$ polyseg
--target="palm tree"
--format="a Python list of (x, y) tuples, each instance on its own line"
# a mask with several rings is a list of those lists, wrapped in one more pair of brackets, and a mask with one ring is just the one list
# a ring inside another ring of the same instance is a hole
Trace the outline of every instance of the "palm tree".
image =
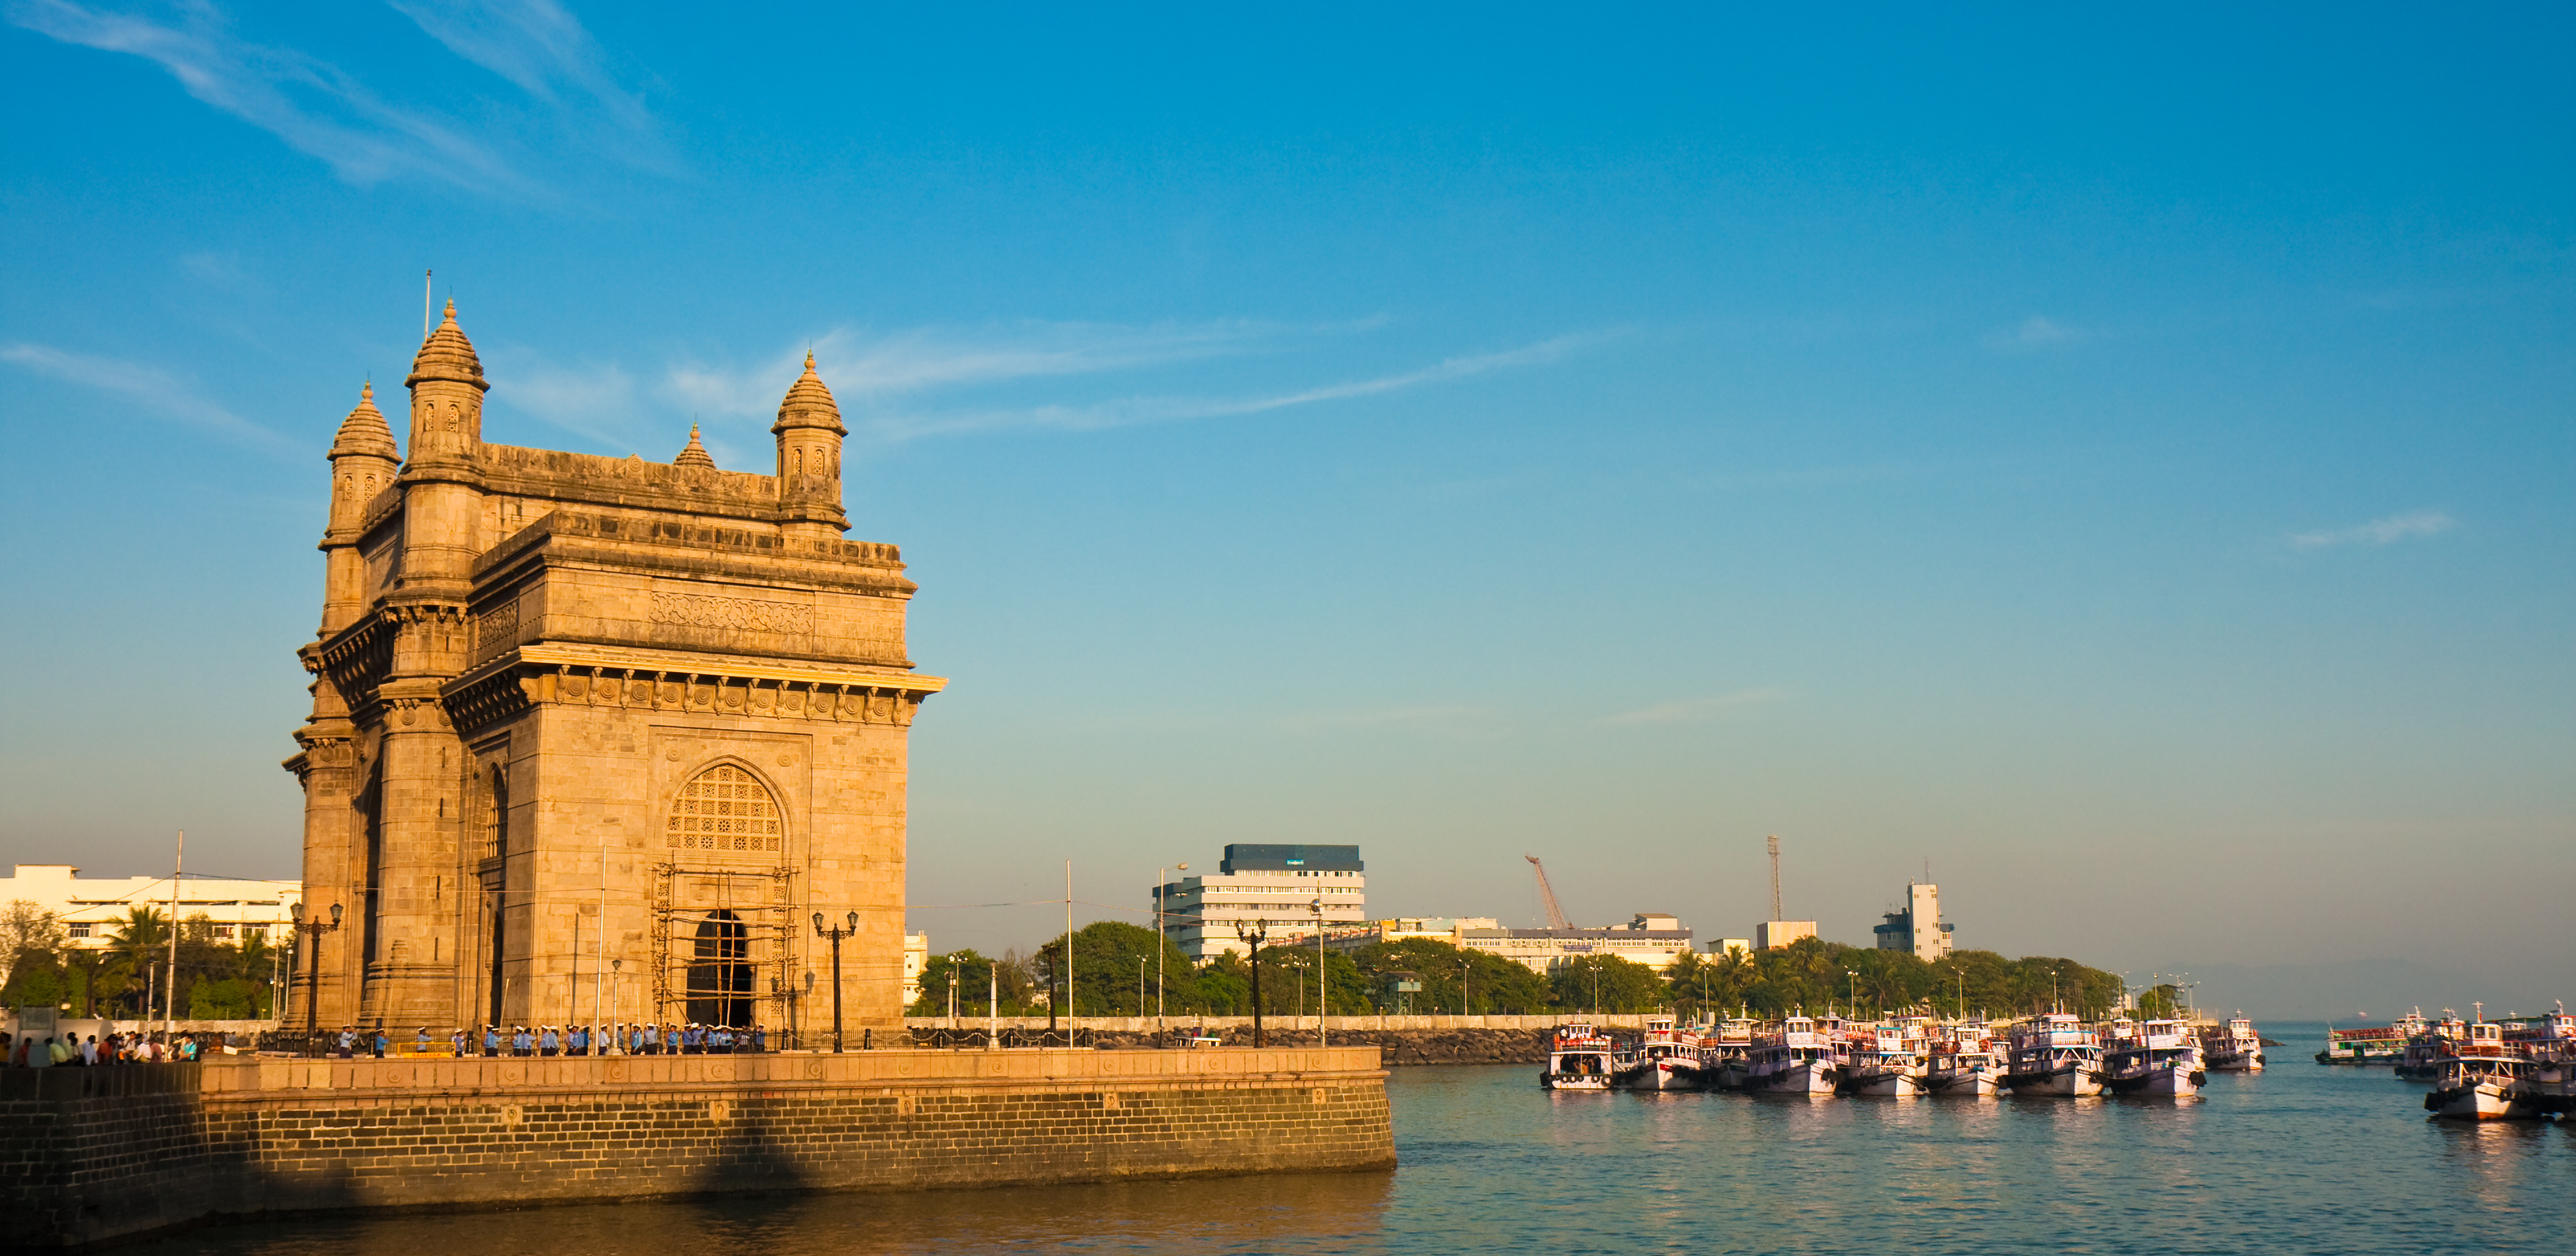
[[(137, 906), (130, 909), (125, 919), (118, 922), (106, 953), (110, 959), (125, 966), (130, 975), (149, 975), (164, 954), (170, 939), (166, 918), (150, 906)], [(155, 989), (147, 980), (145, 989)]]

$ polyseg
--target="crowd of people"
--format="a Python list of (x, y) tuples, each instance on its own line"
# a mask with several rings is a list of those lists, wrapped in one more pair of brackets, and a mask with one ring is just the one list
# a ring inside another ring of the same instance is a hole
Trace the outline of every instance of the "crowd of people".
[[(758, 1024), (745, 1028), (695, 1023), (619, 1023), (607, 1026), (502, 1026), (493, 1024), (457, 1029), (446, 1035), (447, 1054), (455, 1058), (540, 1057), (607, 1055), (681, 1055), (763, 1053), (773, 1049), (768, 1027)], [(395, 1039), (386, 1028), (365, 1030), (345, 1025), (330, 1042), (338, 1058), (353, 1058), (363, 1053), (380, 1059), (395, 1051)], [(406, 1055), (438, 1054), (438, 1041), (428, 1026), (417, 1029)]]
[[(604, 1055), (686, 1055), (764, 1053), (774, 1048), (767, 1026), (735, 1027), (694, 1023), (619, 1023), (607, 1026), (482, 1026), (453, 1030), (442, 1043), (426, 1025), (415, 1032), (402, 1055), (447, 1055), (454, 1058), (549, 1057)], [(203, 1044), (195, 1033), (183, 1033), (165, 1041), (163, 1035), (136, 1031), (84, 1036), (69, 1032), (58, 1035), (0, 1033), (0, 1061), (11, 1067), (89, 1066), (125, 1063), (190, 1062), (206, 1050), (227, 1050), (219, 1034)], [(393, 1033), (382, 1027), (364, 1031), (352, 1024), (313, 1047), (345, 1059), (367, 1056), (383, 1058), (396, 1053)]]
[(59, 1035), (11, 1034), (0, 1031), (0, 1058), (10, 1067), (98, 1066), (126, 1063), (188, 1062), (198, 1059), (205, 1048), (194, 1033), (179, 1034), (174, 1041), (165, 1041), (162, 1036), (137, 1031), (84, 1036), (69, 1032)]

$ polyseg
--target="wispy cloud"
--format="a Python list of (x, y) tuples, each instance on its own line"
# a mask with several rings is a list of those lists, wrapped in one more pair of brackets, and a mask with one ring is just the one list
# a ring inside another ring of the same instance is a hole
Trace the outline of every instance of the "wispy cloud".
[(553, 0), (450, 0), (430, 4), (419, 0), (387, 1), (455, 54), (502, 77), (532, 97), (557, 109), (565, 123), (597, 140), (615, 145), (628, 160), (655, 167), (673, 164), (641, 94), (621, 85), (608, 70), (602, 49), (580, 22)]
[(143, 57), (167, 70), (193, 97), (273, 133), (294, 148), (327, 162), (342, 179), (362, 185), (400, 176), (419, 176), (486, 190), (528, 191), (530, 183), (448, 119), (391, 104), (334, 65), (294, 50), (251, 43), (236, 36), (227, 17), (207, 0), (182, 0), (172, 21), (87, 7), (67, 0), (8, 0), (8, 21), (66, 43)]
[(532, 354), (504, 349), (486, 354), (505, 369), (490, 370), (493, 398), (512, 408), (605, 445), (650, 455), (652, 450), (637, 447), (638, 442), (652, 440), (657, 423), (639, 407), (637, 383), (616, 363), (561, 366), (548, 363)]
[[(171, 74), (192, 97), (272, 133), (294, 149), (324, 161), (341, 179), (361, 186), (394, 179), (422, 179), (516, 199), (548, 199), (552, 192), (469, 124), (430, 108), (397, 102), (331, 62), (296, 49), (257, 42), (240, 36), (230, 16), (210, 0), (180, 0), (146, 12), (66, 0), (0, 0), (7, 21), (65, 43), (145, 58)], [(455, 54), (502, 76), (544, 107), (556, 129), (568, 132), (583, 151), (609, 151), (634, 165), (670, 166), (641, 97), (623, 88), (607, 73), (597, 43), (554, 0), (472, 0), (442, 5), (403, 0), (394, 5)]]
[(1317, 403), (1371, 396), (1513, 368), (1554, 362), (1613, 333), (1566, 335), (1504, 352), (1450, 358), (1416, 370), (1285, 392), (1234, 398), (1139, 396), (1083, 405), (1047, 405), (1017, 409), (890, 416), (878, 420), (880, 434), (890, 440), (999, 428), (1027, 427), (1094, 430), (1138, 424), (1250, 415)]
[(307, 456), (311, 451), (206, 399), (201, 387), (176, 378), (159, 369), (127, 361), (77, 353), (43, 345), (19, 342), (0, 344), (0, 359), (45, 375), (129, 399), (162, 416), (203, 429), (243, 445), (286, 456)]
[(1295, 713), (1278, 719), (1275, 726), (1290, 732), (1305, 734), (1355, 730), (1392, 730), (1453, 737), (1494, 737), (1506, 730), (1507, 718), (1501, 707), (1463, 704), (1336, 709)]
[(2351, 527), (2296, 533), (2287, 538), (2294, 549), (2306, 550), (2345, 545), (2384, 546), (2406, 538), (2435, 535), (2459, 527), (2458, 521), (2443, 511), (2424, 509), (2394, 515)]
[(880, 335), (838, 328), (746, 368), (690, 362), (673, 365), (666, 374), (665, 391), (689, 406), (715, 413), (756, 414), (775, 407), (786, 386), (801, 370), (803, 354), (811, 349), (836, 395), (846, 400), (880, 400), (928, 390), (1113, 372), (1248, 352), (1293, 336), (1318, 330), (1244, 321), (1136, 326), (1031, 321), (977, 328), (931, 327)]
[(2062, 325), (2044, 316), (2032, 315), (2016, 326), (1988, 333), (1983, 341), (1989, 349), (2006, 352), (2029, 352), (2069, 343), (2086, 338), (2086, 333)]
[(1777, 688), (1756, 688), (1710, 697), (1671, 700), (1601, 718), (1597, 723), (1609, 727), (1697, 723), (1711, 721), (1747, 708), (1784, 701), (1790, 696), (1787, 690)]

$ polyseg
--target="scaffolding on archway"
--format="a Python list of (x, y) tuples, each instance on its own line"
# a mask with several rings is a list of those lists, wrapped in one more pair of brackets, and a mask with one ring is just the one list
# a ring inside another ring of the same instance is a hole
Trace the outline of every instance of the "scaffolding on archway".
[[(653, 991), (655, 1019), (666, 1022), (735, 1020), (779, 1026), (789, 1021), (790, 974), (800, 970), (793, 887), (795, 871), (792, 867), (754, 868), (664, 863), (655, 866), (653, 913)], [(740, 955), (701, 955), (702, 926), (727, 919), (739, 927)], [(748, 968), (748, 988), (692, 988), (692, 974), (723, 967)], [(690, 1002), (716, 1001), (724, 1009), (715, 1016), (690, 1016)], [(723, 1015), (747, 1003), (745, 1018)]]

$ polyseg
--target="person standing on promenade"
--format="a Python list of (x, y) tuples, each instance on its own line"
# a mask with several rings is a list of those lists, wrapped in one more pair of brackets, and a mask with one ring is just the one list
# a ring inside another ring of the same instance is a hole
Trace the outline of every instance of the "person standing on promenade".
[(511, 1038), (511, 1047), (513, 1058), (524, 1058), (534, 1055), (534, 1041), (526, 1026), (515, 1027)]
[(370, 1039), (370, 1044), (372, 1057), (380, 1060), (386, 1058), (390, 1044), (389, 1035), (383, 1026), (379, 1025), (373, 1032)]
[(540, 1056), (550, 1058), (559, 1054), (561, 1038), (556, 1027), (548, 1025), (543, 1027), (540, 1039)]
[(765, 1025), (756, 1023), (751, 1030), (751, 1049), (754, 1054), (767, 1053), (767, 1036)]
[(343, 1059), (353, 1058), (356, 1036), (353, 1026), (345, 1025), (337, 1038), (336, 1051), (337, 1057)]

